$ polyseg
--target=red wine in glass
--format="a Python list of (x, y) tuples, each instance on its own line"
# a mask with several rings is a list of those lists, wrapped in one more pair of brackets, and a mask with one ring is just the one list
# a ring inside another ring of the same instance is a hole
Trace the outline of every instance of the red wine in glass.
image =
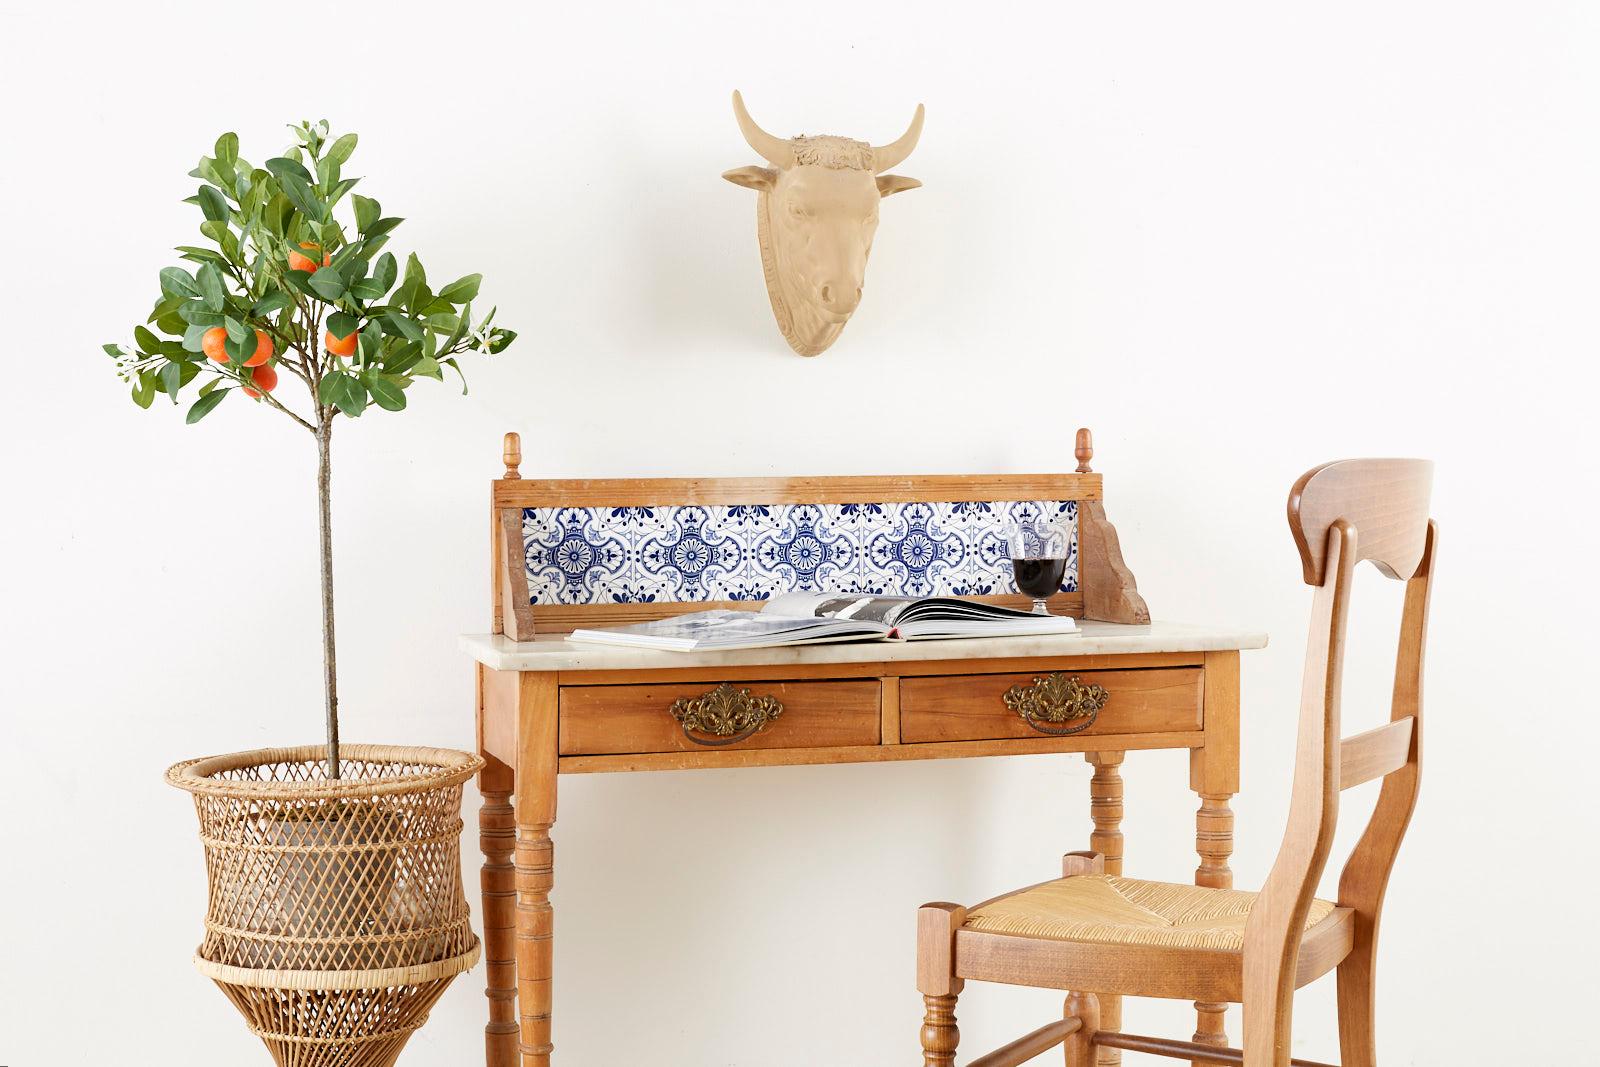
[(1068, 532), (1065, 526), (1051, 523), (1017, 523), (1008, 531), (1008, 542), (1015, 580), (1019, 591), (1033, 598), (1033, 614), (1048, 615), (1047, 598), (1060, 590), (1067, 561)]

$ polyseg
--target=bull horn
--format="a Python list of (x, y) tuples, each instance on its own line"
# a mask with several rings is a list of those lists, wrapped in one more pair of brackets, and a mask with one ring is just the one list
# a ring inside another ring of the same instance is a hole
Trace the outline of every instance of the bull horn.
[(900, 138), (891, 144), (873, 149), (873, 174), (880, 174), (897, 165), (909, 156), (916, 146), (921, 134), (925, 112), (923, 105), (919, 104), (909, 128)]
[(771, 164), (781, 169), (788, 169), (793, 164), (793, 149), (789, 142), (765, 131), (753, 120), (745, 106), (739, 91), (735, 90), (733, 94), (733, 105), (736, 118), (742, 133), (750, 147)]

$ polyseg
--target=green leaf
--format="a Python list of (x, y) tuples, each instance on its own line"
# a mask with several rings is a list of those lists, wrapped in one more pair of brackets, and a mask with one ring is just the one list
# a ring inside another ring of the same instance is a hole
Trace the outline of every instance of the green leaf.
[(292, 216), (292, 206), (285, 195), (280, 192), (270, 200), (262, 214), (262, 224), (273, 236), (282, 237), (286, 234), (289, 220)]
[(440, 361), (442, 365), (448, 366), (456, 372), (462, 383), (462, 395), (468, 395), (468, 389), (466, 380), (462, 372), (456, 359), (452, 357)]
[(125, 353), (121, 346), (113, 343), (106, 343), (101, 346), (105, 354), (114, 358), (121, 358)]
[(488, 350), (490, 354), (498, 354), (506, 348), (516, 339), (517, 334), (514, 330), (495, 330)]
[(280, 179), (280, 185), (286, 196), (300, 214), (315, 222), (326, 221), (326, 209), (309, 186), (290, 177)]
[(195, 262), (210, 262), (222, 265), (226, 263), (226, 259), (214, 250), (198, 246), (178, 246), (174, 249), (184, 254), (182, 258)]
[(426, 276), (425, 271), (416, 254), (412, 253), (408, 256), (404, 278), (406, 284), (426, 285)]
[(186, 416), (185, 423), (191, 425), (201, 420), (219, 405), (228, 394), (229, 390), (224, 389), (206, 395), (197, 400), (190, 408)]
[(200, 388), (198, 395), (202, 397), (209, 395), (223, 385), (228, 379), (221, 377), (214, 377)]
[(368, 372), (361, 375), (361, 380), (375, 403), (381, 408), (388, 411), (400, 411), (406, 407), (406, 397), (400, 385), (392, 378), (373, 372)]
[(366, 390), (354, 376), (336, 370), (324, 376), (319, 385), (318, 394), (319, 401), (325, 405), (333, 405), (350, 417), (358, 417), (366, 406)]
[(422, 346), (414, 341), (405, 341), (392, 348), (382, 360), (384, 371), (392, 375), (404, 375), (410, 372), (423, 358)]
[(393, 285), (397, 276), (398, 267), (396, 259), (392, 253), (385, 252), (378, 259), (374, 267), (372, 278), (380, 290), (380, 295), (387, 292)]
[(340, 411), (352, 418), (359, 417), (365, 409), (367, 402), (367, 394), (364, 386), (353, 378), (347, 378), (348, 385), (343, 395), (337, 405)]
[(363, 231), (366, 237), (370, 239), (382, 237), (391, 232), (405, 220), (399, 216), (379, 219)]
[(255, 330), (250, 330), (241, 340), (235, 341), (231, 336), (231, 329), (230, 336), (224, 343), (224, 350), (234, 362), (243, 363), (254, 356), (261, 340)]
[(359, 183), (360, 178), (345, 178), (332, 185), (325, 195), (326, 202), (330, 208), (338, 203), (341, 198)]
[(342, 389), (341, 379), (345, 376), (339, 371), (335, 370), (325, 374), (318, 384), (317, 395), (318, 404), (334, 405)]
[(311, 275), (307, 283), (313, 292), (328, 301), (335, 301), (344, 296), (346, 291), (343, 279), (336, 271), (322, 269)]
[(214, 154), (219, 162), (224, 161), (231, 167), (238, 157), (239, 140), (237, 134), (232, 132), (227, 132), (218, 137), (214, 147)]
[(338, 183), (340, 170), (338, 161), (326, 156), (318, 161), (316, 170), (319, 188), (325, 193)]
[(347, 161), (357, 146), (358, 135), (352, 132), (341, 136), (328, 147), (325, 158), (331, 159), (336, 163), (340, 165)]
[(435, 358), (424, 355), (411, 369), (411, 373), (416, 376), (426, 377), (439, 381), (443, 380), (441, 366)]
[(310, 272), (299, 270), (290, 270), (285, 272), (284, 277), (286, 281), (291, 287), (302, 293), (311, 293), (309, 283), (314, 274)]
[(369, 301), (381, 299), (386, 291), (371, 279), (361, 279), (350, 286), (349, 292), (359, 299)]
[(207, 220), (217, 222), (225, 222), (229, 216), (229, 209), (226, 201), (221, 193), (214, 187), (210, 185), (202, 185), (198, 191), (199, 204)]
[[(225, 290), (221, 272), (215, 265), (207, 263), (201, 266), (197, 276), (197, 280), (203, 303), (206, 309), (212, 312), (221, 312), (225, 305)], [(194, 322), (193, 317), (188, 320)]]
[(423, 329), (417, 322), (403, 315), (391, 313), (385, 316), (386, 332), (390, 332), (414, 341), (420, 341), (423, 336)]
[(274, 289), (255, 303), (251, 309), (251, 317), (264, 317), (272, 313), (291, 306), (291, 299), (280, 290)]
[(471, 313), (471, 306), (469, 302), (462, 310), (455, 326), (444, 341), (438, 346), (437, 351), (447, 352), (457, 344), (465, 334), (470, 325)]
[(168, 362), (156, 373), (160, 389), (170, 397), (176, 405), (178, 394), (183, 385), (182, 370), (184, 364), (177, 362)]
[[(187, 298), (179, 296), (171, 296), (157, 303), (146, 320), (146, 324), (159, 322), (164, 319), (170, 319), (176, 316), (178, 311), (185, 302)], [(181, 328), (169, 332), (181, 334)]]
[(373, 222), (377, 221), (381, 214), (381, 207), (378, 201), (357, 194), (352, 196), (358, 231), (365, 234)]
[(131, 397), (140, 408), (147, 409), (151, 406), (156, 392), (156, 383), (154, 374), (148, 371), (140, 373), (132, 388)]
[(467, 303), (476, 298), (482, 278), (482, 274), (474, 273), (463, 277), (441, 289), (438, 294), (440, 298), (456, 305)]
[(242, 342), (248, 337), (252, 335), (245, 325), (231, 316), (226, 316), (224, 322), (229, 339), (237, 344)]
[(202, 323), (189, 324), (184, 333), (182, 345), (185, 350), (192, 353), (201, 353), (203, 349), (203, 336), (212, 326)]
[(160, 270), (160, 283), (163, 292), (171, 296), (197, 297), (201, 295), (192, 275), (181, 267), (168, 267)]
[(142, 354), (155, 354), (159, 351), (161, 342), (153, 333), (141, 325), (134, 328), (135, 339)]
[(207, 328), (224, 325), (222, 314), (209, 311), (203, 301), (195, 300), (185, 301), (180, 310), (180, 314), (188, 324), (201, 326)]
[[(217, 220), (207, 220), (201, 224), (200, 229), (202, 234), (215, 242), (220, 246), (225, 244), (225, 240), (231, 231), (224, 222)], [(230, 262), (226, 254), (226, 248), (220, 262)]]
[(360, 334), (357, 356), (358, 361), (363, 364), (374, 362), (379, 358), (384, 343), (381, 329), (377, 324), (369, 323), (368, 327)]
[(315, 182), (311, 174), (298, 160), (283, 157), (275, 157), (265, 161), (264, 165), (281, 183), (286, 176), (308, 186)]
[(342, 339), (347, 337), (358, 328), (358, 320), (356, 316), (347, 312), (341, 311), (330, 315), (326, 321), (327, 331), (336, 338)]

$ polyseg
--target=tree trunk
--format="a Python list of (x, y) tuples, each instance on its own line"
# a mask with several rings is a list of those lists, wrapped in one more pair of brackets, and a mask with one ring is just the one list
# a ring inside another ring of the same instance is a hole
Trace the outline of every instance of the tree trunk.
[(323, 620), (324, 680), (328, 776), (332, 779), (340, 778), (338, 715), (331, 525), (331, 437), (333, 418), (325, 415), (317, 427), (319, 516), (322, 614)]

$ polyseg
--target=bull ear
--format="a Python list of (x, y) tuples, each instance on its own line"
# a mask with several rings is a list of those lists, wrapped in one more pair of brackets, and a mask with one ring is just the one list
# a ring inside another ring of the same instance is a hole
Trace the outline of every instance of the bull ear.
[(748, 166), (727, 171), (722, 174), (723, 178), (737, 185), (761, 191), (770, 191), (776, 182), (777, 172), (771, 168), (755, 166)]
[(887, 197), (899, 192), (921, 187), (922, 183), (916, 179), (899, 175), (887, 174), (876, 176), (876, 183), (881, 197)]

